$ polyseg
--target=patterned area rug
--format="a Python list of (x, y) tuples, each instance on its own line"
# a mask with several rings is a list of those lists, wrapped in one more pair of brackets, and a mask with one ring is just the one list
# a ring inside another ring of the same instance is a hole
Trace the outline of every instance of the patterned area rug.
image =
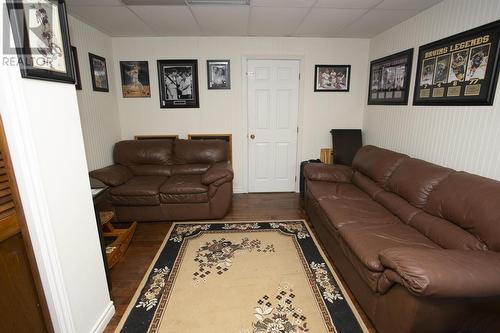
[(152, 332), (203, 333), (282, 333), (363, 332), (367, 330), (310, 230), (304, 220), (294, 221), (279, 221), (235, 223), (175, 223), (165, 240), (122, 320), (116, 331), (130, 333)]

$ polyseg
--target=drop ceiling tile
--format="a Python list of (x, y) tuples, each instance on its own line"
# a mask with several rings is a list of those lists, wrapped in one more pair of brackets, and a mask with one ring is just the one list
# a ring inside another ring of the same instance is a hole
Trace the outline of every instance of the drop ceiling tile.
[(66, 0), (66, 5), (70, 7), (73, 6), (123, 6), (123, 3), (119, 0)]
[(345, 27), (367, 12), (365, 9), (344, 9), (322, 8), (313, 8), (302, 24), (294, 35), (302, 37), (331, 37), (335, 36)]
[(315, 4), (316, 0), (250, 0), (250, 2), (251, 6), (270, 7), (300, 7), (309, 8)]
[(325, 7), (345, 9), (366, 9), (371, 8), (381, 3), (383, 0), (319, 0), (314, 7)]
[(416, 10), (389, 10), (373, 9), (345, 29), (340, 33), (340, 37), (348, 37), (369, 38), (373, 37), (414, 16), (420, 11)]
[(70, 7), (70, 13), (86, 22), (92, 26), (95, 27), (112, 36), (149, 36), (153, 35), (152, 30), (126, 7), (106, 6), (107, 7), (95, 6), (85, 6), (83, 7), (78, 6), (74, 7)]
[(155, 33), (164, 36), (185, 36), (200, 35), (199, 28), (192, 14), (187, 6), (129, 6), (129, 8), (151, 27)]
[(280, 8), (262, 7), (252, 7), (251, 10), (249, 26), (249, 35), (258, 36), (289, 36), (293, 34), (309, 11), (309, 8), (292, 8), (284, 7)]
[(443, 0), (384, 0), (381, 4), (377, 6), (377, 9), (399, 9), (404, 10), (402, 9), (411, 10), (424, 10), (432, 6), (433, 6), (442, 1)]
[(200, 27), (203, 34), (222, 36), (242, 36), (247, 34), (248, 21), (249, 17), (249, 6), (192, 6), (191, 9)]

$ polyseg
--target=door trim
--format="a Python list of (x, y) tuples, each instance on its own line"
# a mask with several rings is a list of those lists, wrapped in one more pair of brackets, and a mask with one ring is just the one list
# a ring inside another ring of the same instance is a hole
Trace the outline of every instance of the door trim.
[(249, 193), (249, 164), (248, 157), (249, 151), (248, 134), (248, 83), (247, 79), (248, 63), (249, 60), (294, 60), (299, 62), (299, 73), (300, 77), (299, 84), (299, 95), (297, 121), (299, 129), (297, 136), (297, 145), (296, 150), (297, 154), (295, 170), (295, 192), (299, 192), (299, 184), (298, 180), (300, 171), (299, 167), (302, 156), (302, 147), (303, 141), (302, 136), (303, 130), (304, 86), (305, 55), (242, 55), (242, 74), (242, 103), (241, 107), (243, 114), (243, 121), (241, 139), (244, 141), (242, 155), (243, 167), (242, 169), (244, 178), (243, 183), (244, 188), (240, 189), (235, 189), (235, 192)]
[(0, 93), (1, 99), (4, 103), (1, 108), (1, 112), (5, 128), (5, 134), (9, 144), (12, 162), (15, 169), (18, 188), (23, 204), (23, 211), (37, 265), (51, 319), (52, 326), (55, 332), (66, 332), (71, 333), (76, 332), (68, 296), (60, 263), (45, 194), (43, 190), (42, 178), (39, 172), (40, 166), (38, 161), (28, 115), (27, 107), (24, 102), (22, 95), (23, 88), (19, 76), (19, 70), (17, 66), (0, 66)]

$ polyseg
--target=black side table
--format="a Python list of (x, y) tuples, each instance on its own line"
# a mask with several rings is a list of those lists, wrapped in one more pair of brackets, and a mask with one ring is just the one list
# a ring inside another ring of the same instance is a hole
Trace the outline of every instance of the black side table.
[(111, 293), (112, 286), (110, 276), (110, 272), (108, 262), (107, 263), (106, 247), (104, 239), (99, 211), (99, 207), (104, 204), (105, 204), (108, 199), (108, 187), (103, 187), (101, 188), (96, 188), (92, 189), (92, 193), (94, 206), (94, 210), (96, 218), (97, 224), (97, 228), (99, 236), (101, 247), (101, 251), (105, 270), (108, 288)]

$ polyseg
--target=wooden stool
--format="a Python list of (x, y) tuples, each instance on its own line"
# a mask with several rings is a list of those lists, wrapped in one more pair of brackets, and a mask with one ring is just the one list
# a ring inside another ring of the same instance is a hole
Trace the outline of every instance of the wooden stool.
[(107, 260), (109, 268), (111, 268), (122, 258), (126, 251), (129, 245), (136, 228), (138, 222), (134, 222), (128, 229), (117, 229), (110, 223), (114, 216), (114, 212), (110, 211), (100, 212), (100, 217), (103, 233), (104, 238), (116, 238), (113, 242), (106, 247), (106, 252)]

